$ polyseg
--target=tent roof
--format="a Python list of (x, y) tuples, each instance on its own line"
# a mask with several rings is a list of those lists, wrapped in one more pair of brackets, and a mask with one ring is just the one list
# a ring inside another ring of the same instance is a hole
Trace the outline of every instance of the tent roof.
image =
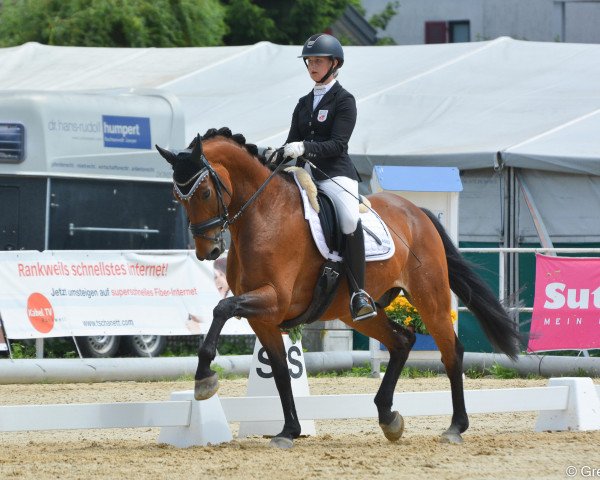
[[(338, 79), (357, 98), (359, 117), (350, 145), (350, 152), (362, 172), (370, 174), (374, 164), (457, 166), (461, 169), (490, 168), (499, 164), (544, 170), (600, 175), (600, 45), (528, 42), (502, 37), (492, 41), (454, 44), (365, 47), (345, 47), (346, 61)], [(54, 47), (31, 43), (17, 47), (0, 49), (0, 90), (74, 91), (103, 89), (119, 91), (135, 88), (157, 88), (174, 93), (180, 100), (186, 119), (186, 139), (213, 127), (227, 126), (259, 145), (280, 146), (285, 140), (296, 101), (312, 87), (299, 58), (300, 46), (284, 46), (261, 42), (252, 46), (161, 49), (121, 49), (77, 47)]]

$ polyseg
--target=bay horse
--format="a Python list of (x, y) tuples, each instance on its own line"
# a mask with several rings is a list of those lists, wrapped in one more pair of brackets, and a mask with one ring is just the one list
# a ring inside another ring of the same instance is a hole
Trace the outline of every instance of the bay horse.
[[(234, 296), (221, 300), (214, 309), (212, 324), (198, 352), (198, 366), (195, 375), (195, 399), (208, 399), (218, 391), (218, 376), (209, 366), (215, 357), (218, 338), (226, 321), (234, 316), (246, 318), (268, 355), (281, 401), (284, 417), (283, 431), (271, 439), (271, 446), (289, 449), (301, 432), (294, 401), (280, 326), (285, 320), (299, 317), (309, 306), (320, 268), (324, 261), (313, 241), (304, 215), (298, 188), (287, 174), (273, 174), (258, 157), (256, 146), (247, 144), (243, 135), (232, 135), (228, 128), (209, 130), (203, 137), (197, 136), (186, 150), (174, 152), (156, 146), (160, 154), (173, 166), (174, 197), (183, 205), (189, 220), (197, 258), (213, 260), (224, 252), (223, 230), (229, 228), (231, 237), (226, 276)], [(349, 313), (349, 295), (347, 285), (343, 281), (321, 320), (339, 319), (354, 329), (381, 342), (389, 350), (389, 362), (374, 401), (383, 433), (391, 441), (399, 440), (405, 427), (402, 415), (392, 409), (394, 388), (416, 338), (411, 331), (389, 320), (384, 309), (402, 289), (420, 313), (424, 323), (436, 342), (450, 382), (453, 411), (450, 427), (442, 433), (442, 441), (461, 443), (463, 433), (469, 426), (464, 400), (462, 363), (464, 350), (454, 331), (451, 316), (451, 289), (475, 316), (495, 349), (515, 358), (519, 349), (518, 334), (511, 319), (494, 294), (459, 252), (435, 216), (398, 195), (388, 192), (368, 196), (372, 206), (393, 233), (396, 253), (389, 260), (369, 262), (366, 269), (366, 289), (376, 300), (377, 316), (354, 323)]]

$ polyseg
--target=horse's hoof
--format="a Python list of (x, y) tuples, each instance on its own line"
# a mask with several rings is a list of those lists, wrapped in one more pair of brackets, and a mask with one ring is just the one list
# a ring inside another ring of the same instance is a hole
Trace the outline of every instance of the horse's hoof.
[(274, 448), (285, 449), (291, 449), (293, 446), (293, 440), (285, 437), (276, 436), (271, 439), (269, 446)]
[(194, 398), (197, 400), (205, 400), (213, 396), (218, 390), (219, 386), (218, 377), (217, 373), (213, 373), (212, 375), (206, 378), (195, 381)]
[(461, 444), (463, 443), (463, 439), (461, 435), (459, 433), (446, 431), (441, 436), (440, 441), (443, 443), (457, 444)]
[(388, 425), (381, 423), (380, 422), (380, 426), (385, 436), (388, 440), (393, 442), (398, 440), (402, 437), (404, 429), (404, 421), (402, 416), (396, 411), (393, 411), (394, 417), (392, 421)]

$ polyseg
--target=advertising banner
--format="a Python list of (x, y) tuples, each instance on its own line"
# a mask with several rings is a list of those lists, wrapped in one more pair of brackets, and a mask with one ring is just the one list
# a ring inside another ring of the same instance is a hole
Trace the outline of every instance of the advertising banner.
[(536, 258), (536, 279), (534, 305), (528, 349), (529, 351), (600, 349), (600, 258), (551, 257), (538, 254)]
[[(0, 314), (8, 339), (17, 339), (74, 336), (117, 335), (186, 335), (206, 333), (212, 320), (212, 310), (223, 297), (215, 282), (218, 273), (213, 268), (213, 262), (199, 262), (192, 252), (165, 253), (58, 251), (51, 252), (24, 251), (20, 252), (3, 252), (0, 256)], [(233, 318), (224, 325), (223, 334), (252, 334), (251, 330), (246, 320)]]
[(150, 119), (146, 117), (132, 117), (109, 115), (103, 115), (102, 118), (104, 146), (111, 148), (152, 149), (151, 140)]

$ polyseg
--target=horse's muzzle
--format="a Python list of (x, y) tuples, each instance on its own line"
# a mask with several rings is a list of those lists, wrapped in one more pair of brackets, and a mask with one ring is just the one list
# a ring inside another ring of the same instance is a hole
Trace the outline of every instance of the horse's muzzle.
[(196, 255), (199, 261), (207, 260), (214, 260), (218, 258), (223, 252), (224, 251), (218, 246), (212, 249), (206, 256), (201, 255), (196, 249)]
[(214, 260), (218, 258), (223, 252), (223, 250), (219, 247), (215, 247), (209, 254), (208, 259), (210, 260)]

